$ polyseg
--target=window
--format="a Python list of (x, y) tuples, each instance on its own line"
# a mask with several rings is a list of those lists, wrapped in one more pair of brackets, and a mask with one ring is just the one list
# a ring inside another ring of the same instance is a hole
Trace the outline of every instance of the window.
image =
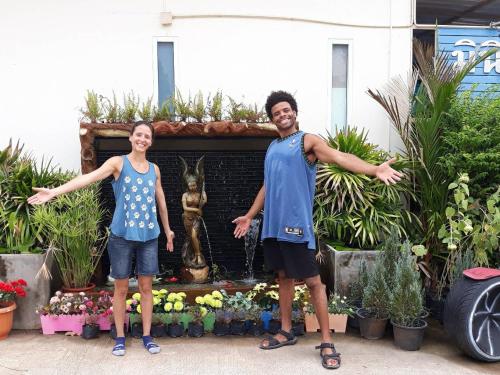
[(334, 131), (347, 125), (348, 93), (348, 82), (349, 50), (349, 44), (332, 44), (332, 51), (331, 70), (332, 74), (331, 85), (331, 128)]
[(170, 97), (174, 94), (175, 87), (174, 72), (174, 42), (162, 42), (157, 42), (157, 73), (158, 81), (158, 106), (160, 106)]

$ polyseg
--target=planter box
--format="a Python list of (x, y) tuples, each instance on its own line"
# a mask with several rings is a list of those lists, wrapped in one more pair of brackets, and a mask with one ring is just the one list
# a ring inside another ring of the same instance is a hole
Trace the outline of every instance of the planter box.
[(40, 318), (42, 330), (43, 334), (48, 335), (53, 334), (56, 332), (73, 332), (79, 335), (81, 335), (83, 325), (85, 322), (85, 315), (41, 315)]
[[(348, 315), (342, 314), (329, 314), (329, 329), (337, 333), (345, 333), (347, 324)], [(306, 332), (316, 332), (320, 330), (319, 322), (315, 314), (305, 313), (305, 320)]]
[[(36, 312), (37, 308), (47, 304), (51, 295), (51, 280), (41, 278), (35, 279), (36, 275), (40, 269), (45, 259), (45, 254), (0, 254), (0, 280), (11, 280), (24, 279), (27, 283), (26, 291), (28, 295), (24, 298), (16, 298), (17, 310), (14, 318), (13, 329), (38, 329), (42, 326), (39, 316)], [(51, 258), (46, 262), (52, 275), (56, 274), (55, 262)]]
[(319, 245), (326, 255), (324, 262), (320, 264), (320, 268), (321, 278), (323, 282), (327, 287), (329, 293), (336, 293), (342, 296), (349, 295), (351, 286), (353, 282), (358, 280), (359, 270), (362, 259), (366, 261), (368, 271), (372, 268), (375, 262), (376, 256), (379, 252), (372, 250), (337, 250), (333, 247), (324, 243)]

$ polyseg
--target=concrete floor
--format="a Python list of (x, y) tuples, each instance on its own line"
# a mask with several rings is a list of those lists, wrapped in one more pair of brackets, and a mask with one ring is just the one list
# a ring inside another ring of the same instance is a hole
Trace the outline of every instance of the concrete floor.
[[(84, 374), (132, 374), (136, 375), (155, 374), (236, 374), (240, 375), (253, 374), (322, 374), (331, 373), (321, 367), (318, 351), (313, 349), (319, 342), (319, 334), (310, 334), (300, 338), (296, 345), (268, 351), (257, 349), (260, 338), (246, 337), (216, 337), (209, 335), (202, 338), (165, 338), (156, 340), (162, 347), (161, 354), (151, 355), (143, 348), (140, 340), (127, 337), (127, 352), (125, 357), (115, 357), (110, 354), (113, 341), (105, 333), (99, 339), (86, 341), (78, 337), (72, 337), (61, 334), (45, 336), (35, 331), (13, 331), (7, 340), (0, 341), (0, 375), (39, 374), (61, 375)], [(500, 374), (500, 363), (492, 364), (476, 362), (465, 356), (448, 341), (444, 332), (438, 324), (434, 324), (428, 329), (422, 350), (415, 352), (406, 352), (395, 347), (390, 336), (381, 340), (371, 341), (360, 338), (356, 332), (334, 335), (337, 350), (342, 353), (342, 366), (335, 374), (447, 374), (451, 375), (460, 374)]]

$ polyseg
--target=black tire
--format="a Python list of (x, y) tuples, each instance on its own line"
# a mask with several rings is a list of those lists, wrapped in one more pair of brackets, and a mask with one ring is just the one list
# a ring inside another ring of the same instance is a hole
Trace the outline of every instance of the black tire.
[(447, 299), (444, 312), (444, 326), (450, 336), (465, 353), (475, 359), (487, 362), (495, 362), (500, 361), (500, 277), (482, 281), (476, 281), (463, 277), (455, 283), (450, 292)]

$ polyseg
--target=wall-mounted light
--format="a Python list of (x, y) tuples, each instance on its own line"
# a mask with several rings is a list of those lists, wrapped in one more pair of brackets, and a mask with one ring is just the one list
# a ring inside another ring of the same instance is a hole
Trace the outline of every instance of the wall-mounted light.
[(161, 25), (167, 26), (172, 24), (172, 13), (170, 12), (160, 12), (160, 21)]

